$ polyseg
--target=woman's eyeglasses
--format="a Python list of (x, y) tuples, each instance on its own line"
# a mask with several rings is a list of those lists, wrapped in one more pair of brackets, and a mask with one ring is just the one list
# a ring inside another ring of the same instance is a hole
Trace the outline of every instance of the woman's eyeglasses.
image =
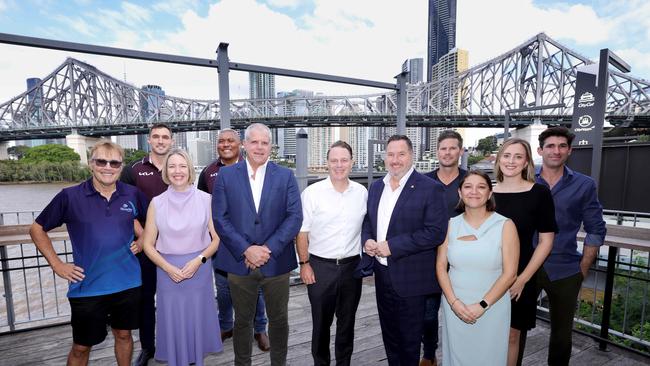
[(122, 161), (113, 160), (99, 159), (94, 158), (92, 160), (96, 166), (101, 167), (106, 167), (108, 163), (108, 165), (112, 168), (116, 169), (121, 167), (122, 165)]

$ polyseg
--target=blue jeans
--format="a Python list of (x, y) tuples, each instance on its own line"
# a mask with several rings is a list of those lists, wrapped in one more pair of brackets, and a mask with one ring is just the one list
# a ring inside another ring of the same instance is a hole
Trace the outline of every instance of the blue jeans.
[(425, 306), (424, 330), (422, 338), (423, 350), (423, 358), (430, 360), (435, 360), (435, 353), (438, 346), (438, 330), (439, 324), (438, 317), (441, 299), (441, 293), (438, 293), (427, 296)]
[[(215, 276), (217, 291), (217, 299), (219, 311), (219, 318), (220, 328), (222, 332), (232, 330), (234, 325), (233, 316), (233, 306), (227, 277), (223, 275), (220, 271), (215, 270)], [(265, 304), (261, 288), (258, 295), (256, 312), (254, 322), (254, 331), (256, 334), (266, 332), (267, 319), (265, 315)]]

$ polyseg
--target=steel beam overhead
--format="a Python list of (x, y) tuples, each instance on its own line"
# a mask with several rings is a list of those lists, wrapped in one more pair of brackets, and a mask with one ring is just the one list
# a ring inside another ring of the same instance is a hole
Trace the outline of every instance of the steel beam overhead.
[[(70, 58), (42, 79), (41, 83), (7, 101), (0, 101), (0, 140), (11, 140), (14, 135), (23, 139), (59, 136), (75, 128), (82, 134), (94, 134), (98, 131), (107, 134), (124, 134), (128, 131), (137, 131), (154, 123), (167, 123), (177, 130), (215, 129), (229, 120), (236, 127), (252, 122), (263, 122), (277, 128), (292, 127), (349, 126), (393, 126), (424, 127), (501, 127), (507, 110), (511, 127), (523, 127), (535, 119), (549, 125), (570, 125), (575, 92), (576, 70), (592, 61), (541, 33), (503, 54), (455, 75), (427, 83), (407, 84), (397, 96), (396, 84), (231, 62), (226, 58), (204, 59), (58, 41), (0, 33), (0, 43), (28, 46), (214, 68), (228, 70), (274, 73), (278, 75), (352, 84), (387, 89), (374, 94), (349, 96), (322, 96), (233, 100), (221, 103), (216, 100), (198, 100), (167, 95), (162, 96), (129, 84), (86, 63)], [(613, 124), (628, 127), (650, 127), (650, 82), (624, 74), (626, 64), (610, 52), (610, 64), (606, 93), (606, 120)], [(228, 83), (224, 79), (220, 88)]]

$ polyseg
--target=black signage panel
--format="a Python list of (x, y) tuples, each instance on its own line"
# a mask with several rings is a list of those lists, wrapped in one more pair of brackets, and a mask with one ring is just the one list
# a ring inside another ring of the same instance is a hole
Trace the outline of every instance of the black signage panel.
[(592, 145), (597, 134), (602, 134), (602, 129), (604, 122), (605, 104), (605, 100), (597, 100), (596, 74), (578, 71), (576, 79), (576, 88), (573, 111), (572, 129), (576, 136), (573, 145), (578, 146)]

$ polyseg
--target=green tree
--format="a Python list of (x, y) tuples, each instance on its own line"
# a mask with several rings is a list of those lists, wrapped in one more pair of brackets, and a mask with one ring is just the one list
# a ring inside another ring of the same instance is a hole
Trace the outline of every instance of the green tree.
[(474, 155), (470, 155), (468, 158), (468, 166), (474, 165), (475, 164), (484, 159), (484, 156)]
[(22, 159), (26, 153), (30, 150), (30, 146), (20, 145), (16, 145), (18, 146), (13, 146), (8, 148), (7, 151), (8, 155), (14, 158), (15, 159)]
[(489, 155), (490, 154), (497, 149), (497, 141), (496, 136), (487, 136), (486, 138), (480, 139), (476, 148), (479, 151), (485, 156)]
[(148, 154), (144, 151), (135, 149), (125, 149), (125, 153), (124, 162), (125, 165), (131, 165), (132, 163), (145, 157)]
[(54, 162), (63, 162), (67, 161), (80, 162), (80, 156), (71, 148), (65, 145), (55, 144), (46, 144), (38, 146), (29, 149), (21, 161), (27, 163)]

